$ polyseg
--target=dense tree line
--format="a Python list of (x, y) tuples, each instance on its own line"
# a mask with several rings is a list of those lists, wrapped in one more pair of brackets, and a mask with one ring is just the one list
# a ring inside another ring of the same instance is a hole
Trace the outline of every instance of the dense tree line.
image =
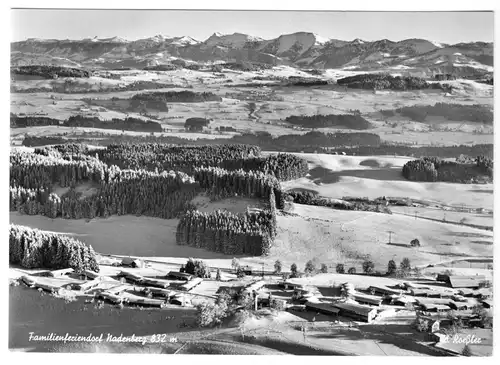
[(369, 211), (389, 214), (393, 213), (386, 205), (381, 202), (375, 201), (340, 201), (335, 199), (325, 198), (311, 192), (305, 191), (290, 191), (285, 193), (285, 200), (290, 200), (298, 204), (328, 207), (330, 208), (342, 210), (363, 211)]
[(325, 115), (317, 114), (319, 115), (307, 116), (298, 116), (292, 115), (285, 118), (285, 121), (291, 124), (300, 126), (306, 128), (342, 128), (360, 130), (370, 129), (372, 126), (366, 119), (359, 115), (341, 114), (333, 114)]
[(132, 96), (131, 100), (144, 101), (172, 102), (194, 102), (217, 101), (222, 101), (221, 97), (211, 92), (194, 92), (187, 90), (180, 91), (153, 92), (142, 93)]
[(245, 171), (241, 170), (231, 171), (216, 167), (202, 167), (196, 169), (194, 173), (195, 180), (199, 182), (201, 187), (215, 193), (219, 197), (236, 196), (243, 196), (269, 199), (274, 193), (276, 206), (280, 209), (284, 208), (284, 199), (279, 182), (275, 177), (259, 171)]
[(60, 66), (32, 65), (27, 66), (22, 66), (11, 68), (11, 73), (15, 74), (24, 75), (38, 76), (43, 77), (49, 79), (60, 77), (67, 77), (88, 78), (93, 75), (91, 72), (86, 70), (76, 68), (64, 67)]
[(69, 127), (79, 127), (94, 128), (120, 130), (136, 131), (149, 132), (163, 132), (162, 126), (158, 123), (153, 121), (130, 117), (122, 119), (118, 118), (113, 118), (110, 120), (101, 120), (97, 117), (71, 116), (61, 125)]
[(287, 81), (287, 85), (290, 86), (317, 86), (328, 85), (328, 81), (315, 78), (311, 78), (299, 77), (290, 76)]
[(192, 173), (195, 168), (205, 166), (220, 166), (224, 161), (229, 160), (259, 156), (261, 152), (259, 148), (255, 146), (235, 144), (219, 145), (181, 146), (177, 146), (154, 143), (146, 143), (142, 144), (116, 144), (110, 145), (105, 149), (97, 151), (100, 160), (110, 165), (116, 165), (122, 168), (133, 169), (159, 170), (157, 171), (170, 170), (182, 171), (188, 173)]
[(493, 124), (493, 113), (491, 109), (486, 106), (478, 104), (471, 105), (467, 105), (452, 103), (437, 103), (434, 105), (419, 105), (407, 106), (393, 110), (385, 110), (380, 112), (385, 116), (389, 116), (389, 113), (398, 112), (403, 116), (419, 122), (425, 122), (427, 117), (442, 117), (452, 121), (464, 121), (476, 123)]
[(463, 183), (491, 182), (493, 178), (493, 161), (485, 156), (478, 156), (474, 164), (457, 162), (442, 160), (436, 157), (426, 157), (416, 160), (409, 161), (403, 166), (402, 173), (406, 179), (414, 181), (427, 181), (431, 182), (440, 181)]
[(78, 272), (85, 270), (99, 271), (99, 267), (97, 263), (95, 253), (92, 247), (70, 237), (50, 232), (46, 232), (21, 226), (11, 224), (9, 228), (9, 264), (18, 265), (25, 268), (42, 268), (53, 269), (72, 268)]
[(433, 88), (440, 88), (440, 84), (429, 84), (423, 78), (408, 76), (403, 77), (399, 76), (394, 76), (387, 74), (362, 74), (343, 78), (337, 80), (337, 84), (351, 88), (364, 89), (374, 89), (381, 90), (385, 89), (398, 90), (413, 90)]
[(306, 176), (309, 170), (307, 162), (303, 159), (295, 155), (283, 153), (277, 153), (264, 157), (244, 158), (231, 160), (227, 160), (222, 163), (221, 167), (228, 170), (236, 170), (241, 169), (245, 171), (259, 171), (274, 176), (281, 181), (286, 181), (300, 178)]
[[(40, 149), (35, 153), (13, 151), (11, 155), (10, 168), (10, 209), (27, 214), (41, 214), (54, 218), (58, 217), (79, 219), (83, 218), (106, 217), (112, 215), (134, 214), (151, 216), (168, 219), (176, 217), (185, 210), (187, 205), (199, 191), (199, 184), (182, 172), (164, 172), (160, 173), (142, 170), (122, 170), (116, 166), (109, 166), (94, 157), (72, 153), (80, 147), (73, 146), (65, 148), (60, 146), (53, 149)], [(83, 197), (73, 189), (78, 183), (93, 182), (98, 186), (97, 193)], [(69, 191), (62, 196), (53, 193), (52, 189), (55, 184), (64, 187), (71, 187)], [(57, 148), (70, 152), (64, 156)]]
[(21, 186), (29, 189), (48, 188), (57, 183), (62, 187), (73, 186), (82, 181), (91, 181), (99, 183), (105, 179), (109, 170), (107, 166), (102, 162), (89, 156), (81, 156), (77, 159), (68, 159), (52, 156), (45, 156), (41, 154), (32, 153), (24, 151), (15, 150), (10, 153), (10, 186)]
[[(200, 138), (195, 140), (184, 138), (168, 136), (137, 136), (122, 134), (105, 134), (98, 132), (83, 132), (81, 138), (71, 139), (77, 142), (84, 142), (88, 139), (92, 144), (105, 146), (120, 143), (141, 144), (150, 143), (173, 144), (187, 146), (201, 146), (227, 144), (244, 144), (257, 146), (264, 150), (287, 152), (312, 152), (326, 148), (364, 146), (360, 148), (369, 148), (373, 146), (378, 146), (382, 143), (380, 136), (374, 133), (359, 132), (347, 133), (325, 133), (316, 131), (312, 131), (302, 135), (294, 134), (283, 135), (275, 137), (266, 132), (247, 133), (240, 135), (236, 135), (229, 139), (225, 138), (220, 138), (208, 139)], [(50, 144), (58, 144), (68, 142), (63, 137), (51, 136), (43, 137), (29, 136), (23, 140), (23, 146), (42, 146)]]
[(43, 126), (60, 125), (61, 121), (57, 119), (48, 117), (36, 116), (20, 117), (12, 113), (10, 115), (10, 128), (20, 128), (38, 126)]
[(30, 215), (43, 215), (53, 218), (60, 217), (70, 219), (92, 218), (131, 214), (149, 216), (167, 219), (176, 218), (188, 208), (190, 202), (199, 192), (199, 185), (182, 173), (164, 172), (159, 174), (142, 170), (121, 170), (116, 167), (112, 167), (109, 172), (107, 180), (103, 180), (95, 193), (89, 196), (83, 196), (72, 188), (62, 196), (50, 192), (50, 188), (27, 188), (16, 185), (10, 185), (10, 210)]
[(162, 132), (163, 130), (160, 124), (156, 122), (148, 120), (143, 120), (138, 118), (128, 117), (123, 119), (117, 118), (113, 118), (110, 120), (102, 120), (97, 117), (86, 117), (78, 115), (71, 116), (66, 120), (61, 120), (45, 117), (20, 117), (11, 113), (10, 120), (10, 124), (11, 128), (17, 128), (37, 126), (48, 126), (53, 125), (65, 127), (77, 127), (94, 128), (118, 130), (138, 131), (147, 132)]
[(271, 216), (273, 215), (271, 211), (261, 211), (256, 213), (234, 214), (230, 212), (218, 210), (213, 212), (207, 213), (194, 210), (189, 210), (181, 218), (177, 227), (176, 238), (177, 244), (192, 246), (226, 254), (238, 255), (243, 254), (255, 256), (268, 255), (276, 227), (272, 227), (273, 221)]
[(186, 119), (184, 126), (185, 129), (192, 130), (201, 130), (205, 127), (207, 127), (210, 123), (210, 119), (203, 118), (197, 117), (194, 117)]

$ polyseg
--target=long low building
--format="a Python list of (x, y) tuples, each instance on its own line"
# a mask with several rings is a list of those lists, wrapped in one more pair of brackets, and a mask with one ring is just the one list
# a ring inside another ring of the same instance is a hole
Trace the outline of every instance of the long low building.
[(421, 303), (420, 305), (424, 311), (429, 312), (446, 312), (451, 310), (451, 308), (449, 305), (433, 303)]
[(380, 306), (383, 300), (382, 297), (364, 294), (362, 293), (357, 292), (353, 295), (353, 299), (357, 302), (361, 304), (363, 304), (375, 306)]
[(178, 287), (179, 289), (185, 291), (189, 291), (200, 284), (203, 280), (204, 279), (196, 277), (183, 284)]
[(356, 320), (370, 323), (377, 315), (377, 309), (369, 306), (359, 305), (361, 304), (342, 302), (344, 303), (337, 303), (333, 304), (333, 307), (338, 308), (340, 316), (352, 318)]
[(309, 301), (308, 301), (305, 304), (306, 310), (314, 311), (327, 315), (337, 315), (340, 311), (340, 309), (333, 306), (329, 303)]
[(402, 294), (403, 291), (400, 289), (395, 289), (389, 288), (385, 286), (370, 286), (368, 290), (370, 292), (374, 294), (383, 295), (383, 296), (390, 295), (394, 295), (394, 294), (398, 295)]

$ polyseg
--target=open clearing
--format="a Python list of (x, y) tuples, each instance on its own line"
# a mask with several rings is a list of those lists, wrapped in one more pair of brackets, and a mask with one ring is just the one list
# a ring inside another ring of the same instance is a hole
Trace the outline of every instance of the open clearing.
[(324, 197), (339, 198), (349, 196), (375, 198), (384, 196), (393, 197), (410, 198), (434, 202), (459, 208), (480, 208), (493, 210), (493, 184), (461, 184), (438, 182), (414, 182), (406, 180), (401, 173), (402, 166), (414, 158), (394, 156), (347, 156), (323, 154), (296, 154), (307, 160), (310, 168), (309, 176), (283, 183), (284, 189), (292, 189), (299, 188), (315, 191)]
[[(123, 99), (149, 90), (94, 92), (100, 87), (105, 91), (107, 87), (125, 86), (137, 81), (153, 81), (178, 86), (177, 88), (156, 89), (152, 91), (173, 91), (188, 90), (196, 92), (210, 91), (222, 97), (222, 102), (188, 103), (169, 103), (169, 113), (150, 111), (165, 129), (179, 131), (184, 138), (203, 138), (211, 134), (218, 135), (213, 129), (222, 126), (234, 127), (239, 133), (262, 131), (275, 135), (305, 133), (309, 130), (294, 128), (283, 120), (290, 115), (349, 114), (358, 109), (373, 126), (368, 132), (378, 133), (384, 141), (420, 145), (443, 145), (493, 143), (493, 129), (491, 125), (452, 121), (444, 121), (439, 118), (431, 118), (423, 124), (408, 120), (402, 117), (384, 118), (378, 111), (414, 105), (429, 105), (438, 102), (452, 103), (493, 105), (493, 86), (466, 80), (454, 80), (454, 93), (448, 94), (435, 90), (415, 91), (380, 91), (376, 93), (366, 90), (344, 89), (334, 85), (309, 87), (265, 86), (266, 82), (256, 81), (253, 77), (284, 76), (311, 76), (289, 67), (277, 67), (272, 70), (257, 72), (225, 72), (223, 77), (216, 76), (212, 73), (187, 70), (165, 71), (114, 71), (122, 80), (112, 80), (95, 77), (85, 80), (72, 79), (76, 88), (91, 92), (70, 94), (58, 93), (13, 93), (11, 99), (11, 111), (16, 114), (23, 113), (27, 115), (37, 114), (60, 119), (67, 119), (71, 114), (96, 116), (105, 119), (131, 117), (144, 118), (138, 114), (106, 106), (88, 105), (83, 99), (95, 99), (108, 100), (113, 97)], [(210, 132), (196, 137), (181, 130), (185, 120), (190, 117), (203, 117), (213, 119)], [(19, 89), (46, 87), (61, 84), (62, 80), (26, 80), (13, 82), (13, 86)], [(355, 74), (351, 71), (329, 70), (321, 77), (332, 80)], [(320, 128), (323, 132), (353, 131), (348, 129)], [(250, 112), (250, 102), (255, 104), (254, 112)], [(428, 125), (440, 125), (431, 131)], [(40, 127), (33, 127), (33, 133)], [(234, 95), (244, 95), (238, 98)]]
[[(483, 244), (481, 241), (493, 239), (493, 232), (443, 223), (416, 219), (406, 216), (357, 211), (341, 211), (323, 207), (316, 207), (294, 204), (293, 213), (298, 216), (278, 216), (278, 236), (271, 252), (272, 256), (287, 262), (296, 261), (301, 263), (313, 259), (320, 263), (343, 263), (347, 266), (354, 266), (360, 273), (362, 261), (369, 258), (375, 263), (376, 269), (385, 272), (388, 261), (394, 258), (400, 261), (404, 257), (409, 257), (413, 265), (436, 263), (446, 258), (475, 257), (491, 257), (493, 253), (492, 246)], [(421, 248), (410, 248), (410, 241), (416, 238), (420, 240)], [(391, 244), (389, 244), (389, 231), (393, 231)]]

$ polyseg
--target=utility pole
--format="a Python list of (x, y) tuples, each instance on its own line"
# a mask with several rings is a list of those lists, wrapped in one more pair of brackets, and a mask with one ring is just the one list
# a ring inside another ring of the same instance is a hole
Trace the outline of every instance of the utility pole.
[(392, 242), (392, 234), (395, 232), (391, 231), (388, 231), (389, 235), (389, 244), (393, 243)]
[(262, 278), (264, 278), (264, 262), (262, 262)]

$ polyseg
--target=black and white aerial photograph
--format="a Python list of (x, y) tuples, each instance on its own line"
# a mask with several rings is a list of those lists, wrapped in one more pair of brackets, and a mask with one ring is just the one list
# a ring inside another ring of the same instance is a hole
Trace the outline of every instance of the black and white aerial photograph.
[(494, 9), (431, 11), (269, 10), (187, 9), (136, 9), (128, 8), (10, 8), (9, 64), (10, 68), (10, 105), (9, 152), (9, 208), (9, 227), (8, 298), (8, 352), (121, 354), (208, 355), (247, 355), (493, 357), (494, 215)]

